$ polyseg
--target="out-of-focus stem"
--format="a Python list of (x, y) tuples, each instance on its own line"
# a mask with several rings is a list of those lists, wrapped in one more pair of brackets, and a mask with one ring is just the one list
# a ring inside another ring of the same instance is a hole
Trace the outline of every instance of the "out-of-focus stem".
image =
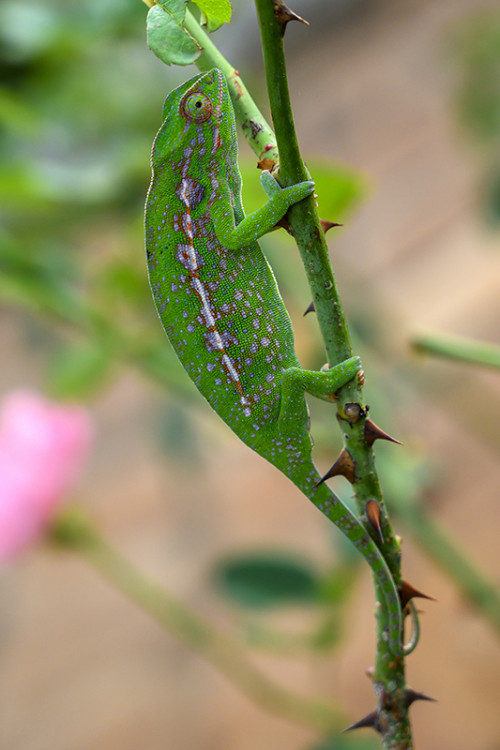
[(457, 337), (437, 334), (423, 334), (413, 338), (412, 345), (416, 351), (426, 353), (438, 357), (490, 367), (500, 368), (500, 346), (494, 344)]
[(339, 729), (345, 722), (339, 711), (329, 705), (302, 697), (274, 683), (248, 661), (242, 649), (225, 634), (219, 631), (164, 589), (148, 578), (103, 539), (88, 519), (79, 510), (71, 509), (66, 511), (57, 518), (51, 531), (52, 540), (57, 544), (78, 553), (96, 568), (98, 572), (129, 599), (147, 613), (171, 634), (205, 658), (230, 679), (233, 684), (260, 706), (288, 720), (308, 727), (322, 733), (328, 733)]

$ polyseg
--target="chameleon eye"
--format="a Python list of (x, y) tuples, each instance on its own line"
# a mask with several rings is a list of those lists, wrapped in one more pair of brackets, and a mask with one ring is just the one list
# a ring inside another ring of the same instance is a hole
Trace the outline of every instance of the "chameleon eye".
[(213, 105), (208, 96), (198, 91), (188, 93), (181, 101), (180, 106), (181, 115), (189, 121), (199, 122), (203, 122), (209, 119), (213, 112)]

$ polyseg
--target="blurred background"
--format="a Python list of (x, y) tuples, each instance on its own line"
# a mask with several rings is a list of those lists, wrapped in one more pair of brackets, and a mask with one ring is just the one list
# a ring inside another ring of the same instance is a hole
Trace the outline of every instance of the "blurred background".
[[(174, 359), (156, 317), (147, 284), (143, 248), (143, 203), (149, 180), (149, 153), (166, 92), (197, 71), (167, 68), (146, 49), (145, 6), (139, 0), (5, 1), (0, 5), (0, 156), (0, 393), (31, 386), (55, 398), (84, 401), (97, 426), (94, 449), (78, 493), (108, 538), (142, 569), (238, 641), (265, 673), (301, 694), (321, 696), (345, 712), (347, 724), (373, 709), (372, 687), (363, 674), (373, 658), (373, 598), (368, 571), (286, 479), (240, 444), (210, 411)], [(499, 586), (500, 380), (497, 372), (418, 357), (410, 348), (411, 337), (425, 329), (499, 342), (500, 102), (500, 16), (497, 3), (478, 0), (295, 2), (293, 8), (312, 25), (289, 24), (287, 36), (290, 81), (301, 148), (317, 181), (321, 216), (346, 224), (327, 235), (354, 342), (368, 375), (367, 397), (373, 419), (405, 445), (375, 444), (379, 470), (397, 532), (404, 536), (404, 577), (439, 601), (422, 603), (422, 642), (408, 661), (409, 685), (440, 700), (412, 707), (416, 748), (500, 749), (498, 613), (472, 606), (463, 589), (467, 563)], [(173, 639), (115, 592), (76, 556), (40, 547), (0, 573), (0, 745), (11, 750), (137, 750), (326, 749), (313, 733), (275, 717), (252, 704), (211, 666)], [(264, 241), (294, 322), (299, 356), (305, 367), (323, 364), (314, 316), (301, 317), (310, 301), (292, 245), (278, 233)], [(259, 44), (251, 4), (234, 1), (234, 23), (214, 37), (265, 108)], [(312, 404), (318, 467), (329, 468), (339, 448), (339, 435), (322, 405)], [(263, 203), (253, 158), (242, 142), (247, 208)], [(366, 729), (327, 746), (367, 750), (380, 746)], [(349, 486), (339, 477), (332, 486), (349, 502)]]

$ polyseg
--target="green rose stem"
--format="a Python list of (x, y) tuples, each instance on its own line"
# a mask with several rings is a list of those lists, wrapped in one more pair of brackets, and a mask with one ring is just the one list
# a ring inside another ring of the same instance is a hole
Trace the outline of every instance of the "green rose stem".
[[(287, 215), (300, 252), (311, 290), (319, 325), (324, 341), (329, 364), (333, 365), (351, 356), (352, 351), (342, 305), (329, 259), (328, 252), (313, 197), (291, 207)], [(309, 178), (299, 152), (288, 88), (282, 29), (275, 15), (273, 3), (268, 0), (256, 0), (269, 98), (280, 158), (279, 180), (283, 187)], [(401, 583), (400, 564), (400, 548), (389, 522), (375, 468), (373, 453), (365, 438), (364, 427), (366, 413), (360, 386), (354, 380), (339, 391), (338, 416), (346, 431), (349, 423), (349, 440), (345, 442), (344, 449), (349, 455), (354, 467), (351, 478), (360, 514), (364, 514), (368, 501), (375, 500), (381, 512), (382, 544), (377, 531), (373, 528), (373, 538), (381, 548), (396, 582)], [(405, 680), (404, 659), (402, 655), (393, 657), (384, 636), (389, 624), (390, 614), (383, 605), (382, 593), (375, 582), (377, 605), (377, 645), (373, 682), (378, 701), (376, 720), (385, 747), (394, 750), (410, 750), (413, 746), (408, 711), (408, 697)], [(358, 419), (350, 419), (347, 404), (359, 406)]]
[(80, 510), (73, 508), (65, 511), (54, 522), (50, 532), (51, 541), (58, 546), (77, 552), (118, 590), (149, 615), (172, 635), (209, 661), (255, 703), (281, 717), (323, 733), (330, 733), (342, 726), (343, 718), (340, 712), (329, 705), (299, 696), (277, 685), (266, 677), (247, 660), (241, 648), (226, 635), (210, 625), (159, 585), (148, 578), (104, 540), (87, 517)]

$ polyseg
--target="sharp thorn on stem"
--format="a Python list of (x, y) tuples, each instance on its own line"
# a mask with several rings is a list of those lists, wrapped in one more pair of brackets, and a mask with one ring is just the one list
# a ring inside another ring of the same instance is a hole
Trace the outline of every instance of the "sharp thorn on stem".
[(405, 695), (405, 702), (407, 707), (411, 706), (414, 702), (420, 700), (432, 702), (436, 702), (436, 699), (433, 698), (422, 693), (416, 691), (412, 689), (407, 689)]
[(298, 15), (298, 14), (291, 10), (280, 0), (274, 0), (274, 14), (280, 24), (282, 37), (284, 35), (288, 22), (293, 21), (297, 21), (306, 25), (310, 23)]
[(376, 731), (380, 731), (378, 723), (378, 712), (374, 710), (364, 717), (357, 722), (352, 724), (342, 731), (345, 733), (356, 729), (363, 728), (372, 728)]
[(380, 439), (389, 441), (397, 444), (402, 445), (400, 441), (392, 437), (387, 433), (377, 426), (371, 419), (367, 419), (365, 423), (364, 431), (365, 435), (365, 439), (368, 446), (372, 446), (376, 439)]
[(315, 307), (314, 302), (311, 302), (305, 311), (303, 315), (305, 316), (310, 313), (313, 312), (315, 312)]
[(403, 580), (399, 588), (399, 591), (402, 609), (404, 610), (409, 601), (414, 598), (422, 598), (427, 599), (433, 601), (437, 601), (433, 596), (428, 595), (412, 586), (408, 581)]
[(382, 516), (380, 507), (376, 500), (372, 499), (367, 502), (365, 510), (367, 518), (369, 522), (372, 527), (377, 533), (383, 545), (384, 543), (384, 539), (382, 529), (381, 520)]
[(353, 460), (346, 448), (342, 448), (341, 452), (333, 465), (319, 481), (314, 485), (317, 487), (328, 479), (335, 476), (342, 475), (352, 484), (355, 480), (355, 465)]
[(326, 235), (326, 234), (331, 228), (343, 226), (343, 224), (326, 220), (320, 219), (320, 223), (324, 234)]

